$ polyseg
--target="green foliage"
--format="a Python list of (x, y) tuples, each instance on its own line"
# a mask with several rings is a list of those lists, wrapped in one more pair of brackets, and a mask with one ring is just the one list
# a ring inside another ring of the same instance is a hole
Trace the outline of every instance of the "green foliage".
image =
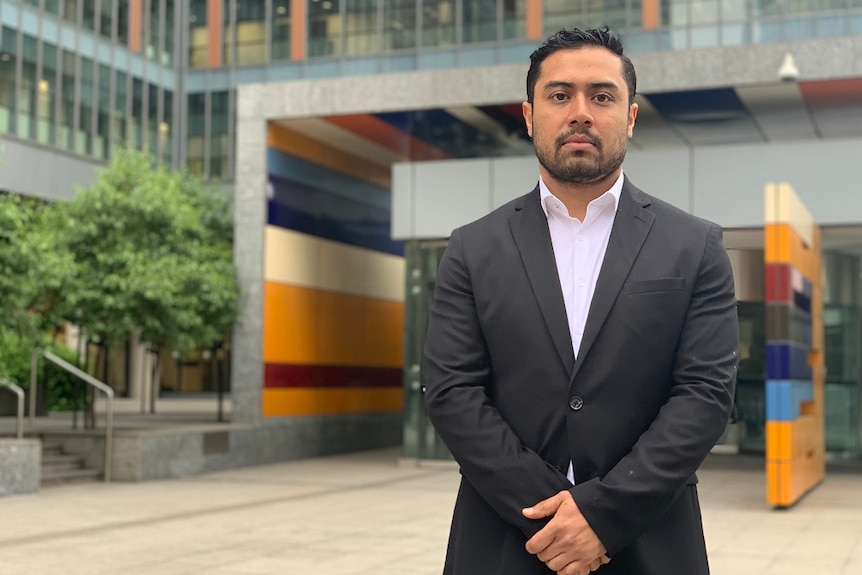
[[(33, 353), (36, 347), (34, 340), (12, 332), (0, 330), (0, 378), (8, 379), (25, 389), (29, 387), (31, 379), (31, 362)], [(48, 401), (49, 411), (83, 410), (87, 402), (86, 384), (76, 377), (42, 359), (39, 366), (46, 365), (44, 373), (47, 377)], [(44, 336), (38, 342), (41, 349), (49, 350), (70, 363), (79, 367), (75, 351)], [(42, 381), (41, 370), (39, 376)]]
[(66, 287), (73, 271), (73, 261), (70, 253), (57, 246), (57, 232), (50, 207), (43, 201), (4, 193), (0, 198), (0, 295), (0, 329), (6, 329), (23, 336), (36, 337), (38, 333), (55, 329), (62, 323), (62, 303), (65, 299)]
[(238, 292), (231, 242), (232, 228), (231, 209), (227, 200), (197, 177), (158, 166), (149, 155), (132, 150), (120, 150), (92, 188), (79, 191), (72, 201), (57, 206), (62, 216), (62, 239), (76, 260), (77, 272), (69, 290), (68, 317), (89, 335), (114, 341), (126, 339), (135, 329), (140, 328), (142, 340), (157, 346), (171, 347), (182, 352), (213, 346), (223, 340), (236, 319)]

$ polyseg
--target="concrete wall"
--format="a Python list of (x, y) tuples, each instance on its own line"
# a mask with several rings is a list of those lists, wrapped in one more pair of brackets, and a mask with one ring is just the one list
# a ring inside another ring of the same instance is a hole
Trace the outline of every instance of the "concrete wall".
[[(681, 147), (644, 151), (630, 150), (623, 168), (633, 183), (647, 192), (685, 210), (729, 228), (762, 226), (764, 215), (764, 184), (778, 181), (790, 183), (821, 225), (862, 223), (862, 139), (841, 139), (691, 148)], [(404, 163), (393, 166), (393, 236), (399, 239), (448, 237), (453, 228), (479, 218), (492, 209), (532, 189), (538, 180), (537, 162), (534, 157)]]
[(68, 199), (72, 197), (77, 187), (89, 187), (95, 182), (99, 163), (89, 159), (15, 139), (0, 137), (0, 190), (4, 190), (49, 199)]
[(0, 497), (4, 496), (36, 492), (39, 488), (41, 477), (41, 441), (33, 439), (14, 439), (0, 438)]

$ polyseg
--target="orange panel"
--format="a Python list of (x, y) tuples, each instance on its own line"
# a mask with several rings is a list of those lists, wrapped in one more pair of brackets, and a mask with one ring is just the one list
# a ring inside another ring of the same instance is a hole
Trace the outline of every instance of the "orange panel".
[(142, 18), (143, 10), (142, 6), (143, 0), (131, 0), (129, 10), (129, 20), (128, 27), (129, 49), (133, 52), (140, 52), (142, 44)]
[(403, 329), (404, 307), (402, 303), (294, 286), (273, 282), (266, 282), (264, 308), (264, 361), (274, 363), (400, 367), (403, 361)]
[(660, 4), (659, 0), (643, 0), (642, 5), (642, 27), (645, 29), (654, 29), (660, 27)]
[(415, 161), (426, 160), (449, 159), (451, 156), (445, 152), (418, 139), (371, 114), (334, 116), (324, 119), (338, 126), (405, 156), (405, 158)]
[(222, 7), (223, 3), (222, 0), (208, 0), (207, 13), (207, 19), (209, 43), (208, 50), (208, 67), (215, 68), (222, 66), (222, 36), (223, 24)]
[(858, 78), (821, 81), (799, 82), (800, 90), (810, 106), (814, 108), (830, 108), (849, 105), (856, 106), (862, 99), (862, 79)]
[(306, 59), (306, 44), (305, 40), (307, 19), (305, 12), (306, 4), (304, 1), (298, 1), (294, 0), (290, 5), (291, 15), (291, 60), (296, 61), (301, 61)]
[(262, 414), (266, 417), (361, 413), (395, 412), (403, 410), (403, 390), (399, 388), (268, 388), (263, 390), (262, 401)]
[(791, 450), (792, 446), (791, 435), (792, 437), (792, 422), (783, 421), (779, 422), (775, 421), (768, 421), (766, 424), (766, 457), (768, 461), (773, 462), (786, 461), (792, 458)]
[(267, 129), (267, 142), (268, 146), (328, 168), (387, 189), (391, 189), (391, 172), (389, 167), (385, 167), (374, 164), (364, 159), (356, 157), (277, 124), (269, 123)]
[(820, 284), (820, 260), (818, 250), (806, 248), (802, 241), (789, 224), (770, 224), (765, 226), (766, 241), (765, 248), (765, 263), (788, 263), (798, 268), (806, 278), (814, 284)]
[(533, 40), (540, 40), (544, 37), (543, 30), (542, 0), (527, 0), (526, 7), (526, 38)]

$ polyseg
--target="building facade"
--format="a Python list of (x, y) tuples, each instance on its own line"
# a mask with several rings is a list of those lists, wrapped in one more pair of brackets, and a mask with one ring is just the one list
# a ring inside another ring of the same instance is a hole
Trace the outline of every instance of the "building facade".
[(860, 270), (862, 251), (862, 165), (862, 0), (335, 0), (0, 0), (0, 90), (1, 188), (51, 198), (69, 197), (74, 184), (87, 185), (115, 146), (125, 144), (152, 151), (164, 161), (221, 182), (235, 197), (237, 258), (243, 285), (243, 319), (233, 339), (232, 415), (262, 446), (245, 463), (403, 440), (407, 458), (446, 457), (421, 409), (421, 342), (436, 262), (451, 230), (536, 184), (535, 161), (519, 115), (529, 54), (543, 38), (562, 27), (610, 25), (619, 31), (638, 71), (640, 111), (625, 170), (644, 190), (724, 226), (736, 266), (744, 351), (738, 400), (744, 430), (737, 441), (744, 450), (764, 451), (765, 315), (763, 265), (763, 186), (782, 180), (792, 185), (823, 228), (827, 382), (827, 445), (836, 458), (862, 456), (862, 334)]

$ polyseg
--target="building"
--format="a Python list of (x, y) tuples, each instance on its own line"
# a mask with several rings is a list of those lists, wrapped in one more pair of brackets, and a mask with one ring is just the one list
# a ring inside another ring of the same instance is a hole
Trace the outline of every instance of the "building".
[(827, 446), (834, 457), (862, 458), (862, 337), (860, 261), (862, 251), (862, 79), (862, 1), (777, 2), (773, 0), (577, 0), (0, 0), (0, 131), (4, 146), (0, 188), (54, 198), (68, 197), (72, 182), (85, 185), (121, 141), (156, 152), (164, 161), (218, 180), (235, 195), (237, 224), (236, 245), (244, 292), (243, 317), (233, 340), (233, 424), (227, 454), (201, 459), (200, 470), (402, 441), (408, 459), (446, 456), (422, 413), (419, 356), (435, 266), (451, 229), (532, 188), (536, 167), (519, 112), (529, 54), (544, 37), (564, 26), (609, 25), (620, 31), (638, 72), (640, 112), (625, 170), (644, 190), (725, 226), (737, 273), (743, 344), (739, 397), (741, 449), (765, 450), (764, 184), (775, 181), (790, 183), (823, 227)]

